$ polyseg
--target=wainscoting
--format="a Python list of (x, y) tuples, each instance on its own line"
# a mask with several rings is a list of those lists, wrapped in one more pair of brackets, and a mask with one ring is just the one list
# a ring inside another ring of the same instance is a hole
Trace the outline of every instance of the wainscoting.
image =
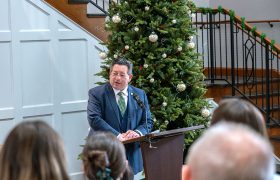
[(81, 162), (77, 160), (77, 156), (82, 150), (80, 145), (84, 143), (84, 139), (88, 132), (88, 124), (86, 114), (86, 108), (88, 96), (87, 93), (88, 89), (94, 86), (96, 82), (101, 80), (93, 75), (98, 72), (101, 61), (98, 56), (98, 49), (104, 48), (98, 43), (101, 41), (84, 31), (77, 25), (58, 12), (41, 0), (20, 0), (16, 1), (2, 0), (0, 3), (0, 86), (0, 144), (2, 144), (8, 132), (19, 122), (28, 120), (41, 119), (51, 125), (60, 135), (64, 142), (67, 155), (69, 173), (72, 179), (83, 179)]

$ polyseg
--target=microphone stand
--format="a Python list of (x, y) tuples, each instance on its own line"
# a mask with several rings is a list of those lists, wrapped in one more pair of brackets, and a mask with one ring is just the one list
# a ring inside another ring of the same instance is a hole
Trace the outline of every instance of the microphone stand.
[[(144, 113), (145, 122), (147, 133), (148, 135), (149, 131), (147, 123), (147, 113), (146, 108), (143, 102), (142, 101), (140, 107), (143, 109)], [(152, 147), (152, 142), (150, 138), (146, 136), (146, 142), (147, 140), (149, 144), (149, 148), (158, 148), (153, 146)]]
[(148, 135), (149, 131), (147, 123), (147, 114), (145, 105), (138, 95), (135, 93), (131, 93), (137, 103), (144, 112), (145, 124), (147, 133)]
[[(147, 111), (146, 111), (146, 107), (145, 106), (143, 106), (143, 108), (142, 108), (144, 112), (144, 118), (145, 118), (145, 126), (146, 126), (147, 135), (149, 133), (149, 129), (147, 124)], [(143, 104), (144, 105), (144, 104)]]
[[(147, 120), (147, 113), (145, 105), (138, 95), (136, 93), (132, 93), (133, 96), (137, 103), (141, 108), (143, 111), (145, 120), (145, 124), (147, 133), (148, 135), (149, 131)], [(147, 140), (149, 144), (149, 148), (156, 148), (158, 147), (153, 147), (152, 144), (151, 139), (146, 136), (146, 140)]]

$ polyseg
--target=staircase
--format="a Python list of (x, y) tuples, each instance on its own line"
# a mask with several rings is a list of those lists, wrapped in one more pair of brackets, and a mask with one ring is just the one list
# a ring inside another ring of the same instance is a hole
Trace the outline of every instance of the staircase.
[[(217, 102), (224, 98), (229, 98), (233, 97), (232, 94), (232, 88), (229, 84), (222, 81), (218, 81), (214, 84), (207, 82), (206, 81), (208, 89), (208, 90), (206, 94), (206, 97), (214, 97), (214, 100)], [(238, 86), (239, 89), (244, 89), (246, 98), (255, 104), (259, 107), (266, 108), (266, 101), (264, 101), (264, 98), (265, 94), (258, 94), (258, 91), (255, 89), (259, 89), (258, 90), (263, 88), (263, 81), (262, 83), (261, 81), (256, 83), (256, 85), (252, 85), (250, 89), (250, 84), (242, 83), (241, 82)], [(269, 125), (267, 125), (268, 130), (268, 134), (273, 145), (277, 156), (280, 157), (280, 134), (279, 121), (277, 121)], [(270, 95), (271, 112), (271, 116), (276, 119), (280, 119), (279, 102), (279, 97), (278, 99), (279, 92), (276, 91), (272, 92)], [(244, 98), (244, 94), (237, 92), (234, 97)], [(275, 81), (275, 86), (278, 86), (280, 84), (280, 80), (278, 79), (276, 83)]]
[[(214, 100), (217, 102), (224, 98), (231, 98), (232, 96), (232, 87), (228, 84), (224, 82), (215, 82), (215, 84), (205, 82), (207, 83), (208, 90), (206, 94), (206, 97), (214, 97)], [(279, 158), (280, 156), (280, 130), (279, 125), (269, 125), (267, 126), (268, 130), (268, 134), (275, 151), (275, 153)], [(248, 92), (245, 94), (249, 99), (251, 101), (258, 105), (258, 107), (264, 107), (265, 109), (266, 102), (263, 102), (263, 101), (265, 94), (257, 94), (257, 91), (254, 91), (254, 89), (248, 89), (247, 84), (239, 84), (239, 88), (244, 89), (242, 88), (247, 89)], [(280, 115), (279, 106), (277, 105), (279, 100), (278, 96), (278, 92), (273, 92), (270, 97), (270, 103), (274, 105), (271, 110), (271, 115), (276, 119), (280, 119)], [(238, 93), (236, 93), (235, 97), (244, 98), (242, 94)], [(262, 82), (260, 82), (255, 86), (258, 86), (258, 88), (262, 88), (261, 87)], [(279, 83), (280, 83), (278, 79), (278, 82), (277, 87)], [(280, 123), (277, 120), (276, 123)]]
[(206, 82), (208, 89), (205, 97), (214, 97), (215, 101), (219, 102), (223, 98), (234, 97), (238, 97), (246, 99), (250, 101), (264, 113), (268, 130), (268, 134), (275, 149), (275, 153), (279, 158), (280, 154), (280, 110), (280, 73), (279, 65), (280, 55), (279, 57), (280, 50), (279, 46), (273, 41), (268, 38), (262, 33), (256, 30), (256, 28), (249, 25), (244, 19), (235, 15), (233, 11), (219, 7), (218, 9), (199, 9), (196, 13), (196, 17), (193, 21), (193, 26), (197, 31), (198, 36), (195, 39), (197, 50), (204, 62)]
[(105, 41), (107, 40), (107, 36), (108, 34), (105, 30), (105, 20), (106, 16), (105, 14), (101, 15), (99, 11), (97, 16), (88, 15), (88, 0), (58, 0), (45, 0), (46, 2), (55, 8), (63, 14), (75, 22), (79, 25), (84, 29), (92, 34), (104, 42)]
[[(265, 113), (267, 106), (267, 101), (266, 97), (267, 93), (267, 88), (265, 83), (262, 79), (262, 77), (256, 76), (255, 80), (251, 82), (246, 81), (243, 75), (239, 77), (235, 77), (237, 81), (236, 87), (237, 89), (234, 96), (241, 98), (245, 98), (255, 104), (261, 110)], [(209, 79), (206, 83), (208, 87), (208, 90), (206, 94), (207, 97), (214, 97), (215, 101), (218, 102), (223, 98), (227, 98), (232, 97), (232, 93), (233, 89), (231, 85), (231, 80), (227, 82), (220, 80), (215, 80), (213, 84)], [(269, 96), (269, 102), (270, 112), (272, 117), (277, 120), (270, 125), (279, 124), (278, 119), (280, 119), (279, 108), (280, 101), (279, 96), (279, 92), (280, 80), (279, 78), (275, 78), (271, 80)], [(231, 78), (229, 75), (229, 80)]]

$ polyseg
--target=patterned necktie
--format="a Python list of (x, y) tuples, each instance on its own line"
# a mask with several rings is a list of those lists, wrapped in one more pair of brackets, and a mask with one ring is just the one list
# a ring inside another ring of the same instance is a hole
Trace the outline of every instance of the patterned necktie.
[(117, 94), (119, 95), (118, 104), (120, 110), (122, 115), (123, 116), (126, 109), (126, 105), (125, 100), (123, 95), (125, 94), (121, 91)]

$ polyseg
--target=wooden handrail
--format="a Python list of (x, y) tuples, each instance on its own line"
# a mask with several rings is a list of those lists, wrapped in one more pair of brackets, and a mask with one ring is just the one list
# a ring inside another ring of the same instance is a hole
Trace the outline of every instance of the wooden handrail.
[[(228, 20), (226, 21), (212, 21), (213, 24), (228, 24), (231, 22)], [(209, 24), (209, 22), (193, 22), (193, 24), (198, 24), (203, 26), (204, 25)], [(278, 53), (277, 52), (277, 51), (272, 50), (271, 52), (276, 56), (279, 58), (280, 58), (280, 54)], [(264, 46), (261, 41), (261, 40), (256, 38), (255, 40), (261, 45), (264, 47)], [(250, 34), (249, 32), (251, 31), (247, 29), (247, 30), (242, 31), (249, 36)], [(242, 30), (241, 24), (237, 24), (235, 25), (239, 28), (238, 29)]]
[[(245, 21), (248, 23), (265, 23), (276, 22), (280, 22), (280, 20), (253, 20), (251, 21)], [(214, 24), (219, 24), (217, 23), (222, 24), (226, 24), (231, 22), (228, 20), (226, 21), (213, 21)], [(198, 22), (192, 22), (195, 24), (209, 24), (206, 22), (202, 22), (196, 21)]]
[[(234, 19), (236, 23), (237, 21), (240, 25), (242, 22), (241, 17), (240, 17), (236, 15), (234, 15)], [(246, 29), (250, 31), (254, 28), (246, 22), (244, 24)], [(264, 38), (264, 42), (271, 46), (271, 39), (270, 39), (267, 37)], [(279, 46), (275, 44), (274, 47), (275, 48), (274, 51), (277, 51), (275, 52), (280, 53), (280, 48)], [(261, 31), (256, 30), (255, 33), (256, 36), (260, 38), (262, 33), (263, 32), (259, 32)], [(224, 12), (229, 15), (230, 15), (230, 10), (226, 9), (223, 8)]]
[[(241, 25), (242, 23), (241, 17), (236, 15), (234, 15), (234, 17), (233, 17), (235, 22)], [(276, 52), (276, 54), (280, 54), (280, 46), (276, 44), (274, 44), (274, 49), (272, 51)], [(249, 23), (245, 21), (244, 24), (246, 30), (251, 31), (253, 28)], [(263, 40), (264, 42), (270, 46), (271, 46), (271, 44), (272, 40), (267, 37), (266, 36)], [(225, 8), (220, 9), (226, 14), (230, 16), (230, 10)], [(257, 30), (255, 32), (255, 36), (259, 38), (261, 38), (261, 35), (263, 33)], [(213, 13), (217, 13), (220, 11), (217, 9), (211, 9), (211, 12)], [(198, 10), (197, 8), (197, 12), (202, 13), (204, 13), (203, 8), (199, 8)], [(229, 23), (225, 21), (224, 21), (224, 23)]]
[(245, 22), (250, 23), (271, 23), (276, 22), (274, 23), (280, 22), (280, 20), (250, 20)]
[(247, 23), (252, 23), (256, 24), (257, 23), (268, 23), (271, 28), (273, 28), (274, 24), (272, 23), (279, 23), (280, 21), (280, 20), (249, 20), (251, 21), (247, 21)]

